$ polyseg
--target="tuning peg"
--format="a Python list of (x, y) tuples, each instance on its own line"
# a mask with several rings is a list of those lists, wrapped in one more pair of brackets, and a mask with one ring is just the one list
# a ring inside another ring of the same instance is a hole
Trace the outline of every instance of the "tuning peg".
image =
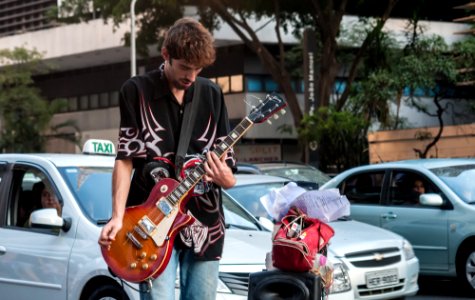
[(269, 119), (267, 119), (267, 123), (271, 125), (272, 125), (272, 121)]
[(279, 117), (277, 114), (274, 114), (273, 117), (276, 121)]

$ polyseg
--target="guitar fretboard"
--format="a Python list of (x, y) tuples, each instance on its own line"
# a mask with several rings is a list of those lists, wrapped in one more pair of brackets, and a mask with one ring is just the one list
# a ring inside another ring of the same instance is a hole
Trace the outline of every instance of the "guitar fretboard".
[[(187, 175), (180, 183), (166, 198), (170, 203), (174, 206), (194, 187), (205, 174), (205, 172), (203, 164), (200, 164), (189, 172)], [(219, 143), (213, 151), (219, 158), (239, 140), (244, 134), (247, 130), (251, 128), (254, 123), (249, 119), (245, 118), (229, 133), (223, 141)]]

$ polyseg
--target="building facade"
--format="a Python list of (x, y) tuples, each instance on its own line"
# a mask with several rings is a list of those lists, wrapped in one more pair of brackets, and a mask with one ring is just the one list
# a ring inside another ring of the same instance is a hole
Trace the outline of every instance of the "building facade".
[[(34, 77), (35, 81), (47, 99), (63, 98), (68, 100), (68, 108), (54, 117), (53, 124), (68, 120), (74, 120), (80, 129), (82, 141), (91, 138), (102, 138), (116, 141), (119, 123), (118, 101), (120, 88), (123, 82), (130, 77), (130, 48), (124, 46), (123, 35), (130, 30), (130, 23), (125, 22), (115, 29), (110, 21), (106, 23), (101, 19), (96, 19), (86, 23), (62, 25), (47, 22), (45, 18), (55, 1), (38, 0), (34, 1), (4, 0), (0, 6), (0, 19), (5, 29), (0, 34), (0, 48), (23, 47), (40, 51), (44, 56), (44, 62), (53, 68), (49, 74)], [(254, 101), (279, 88), (262, 66), (255, 54), (249, 51), (229, 27), (224, 25), (217, 31), (213, 32), (217, 47), (217, 59), (214, 65), (203, 70), (201, 75), (210, 78), (219, 84), (225, 93), (225, 99), (232, 124), (236, 124), (249, 113)], [(278, 130), (283, 125), (292, 127), (294, 123), (291, 114), (287, 114), (269, 124), (261, 124), (254, 126), (243, 138), (237, 148), (243, 161), (273, 160), (279, 159), (297, 161), (302, 159), (300, 147), (295, 131), (291, 133)], [(467, 25), (448, 22), (429, 22), (429, 31), (444, 36), (449, 43), (462, 38), (452, 33), (465, 29)], [(139, 74), (158, 67), (161, 62), (158, 49), (154, 45), (150, 50), (150, 58), (137, 58), (137, 69)], [(259, 28), (258, 36), (265, 43), (275, 43), (274, 24), (264, 20), (251, 23), (255, 28)], [(78, 147), (58, 139), (48, 146), (50, 151), (59, 152), (79, 152)], [(403, 32), (407, 23), (399, 18), (387, 22), (387, 29), (396, 32)], [(304, 108), (303, 81), (296, 80), (293, 85)], [(300, 42), (290, 34), (285, 34), (281, 37), (285, 43), (290, 45)], [(351, 24), (355, 17), (345, 17), (345, 22)], [(34, 12), (40, 14), (33, 17)]]

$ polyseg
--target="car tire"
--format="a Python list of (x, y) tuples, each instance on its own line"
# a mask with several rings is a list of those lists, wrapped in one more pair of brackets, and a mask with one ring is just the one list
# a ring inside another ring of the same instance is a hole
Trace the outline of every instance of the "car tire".
[(126, 294), (123, 290), (123, 289), (115, 285), (111, 284), (106, 284), (102, 286), (99, 286), (92, 291), (89, 296), (84, 298), (84, 299), (91, 300), (129, 300), (128, 296)]
[(474, 294), (475, 294), (475, 285), (470, 284), (475, 282), (475, 248), (466, 247), (460, 251), (460, 258), (457, 262), (457, 274), (460, 281), (464, 286), (466, 288)]

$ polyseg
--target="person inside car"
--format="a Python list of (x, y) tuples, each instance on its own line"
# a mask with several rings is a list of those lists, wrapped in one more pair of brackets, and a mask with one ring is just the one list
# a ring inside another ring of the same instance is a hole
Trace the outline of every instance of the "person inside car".
[(425, 193), (425, 188), (424, 184), (421, 179), (417, 179), (414, 181), (413, 190), (416, 192), (420, 195)]
[[(35, 197), (34, 202), (39, 202), (40, 206), (36, 209), (48, 208), (52, 208), (56, 209), (58, 216), (62, 216), (62, 206), (58, 198), (50, 185), (41, 181), (34, 184), (33, 188), (34, 196)], [(24, 227), (30, 227), (31, 222), (29, 217)], [(31, 213), (30, 216), (31, 218)]]
[(418, 178), (416, 178), (413, 182), (412, 189), (410, 193), (410, 198), (409, 204), (414, 205), (419, 205), (419, 197), (420, 195), (425, 193), (425, 186), (422, 180)]

